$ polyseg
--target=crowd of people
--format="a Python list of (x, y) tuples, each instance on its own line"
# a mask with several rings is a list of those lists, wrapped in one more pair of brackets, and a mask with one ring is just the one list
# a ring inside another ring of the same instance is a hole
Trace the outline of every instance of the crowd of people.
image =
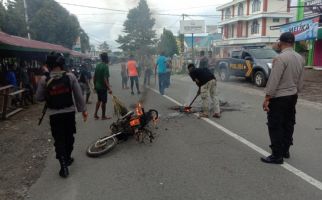
[(34, 89), (36, 86), (36, 75), (37, 71), (33, 68), (31, 68), (29, 63), (25, 62), (1, 62), (0, 64), (1, 74), (0, 72), (1, 78), (0, 86), (1, 85), (3, 86), (10, 85), (13, 87), (13, 91), (18, 91), (16, 90), (24, 89), (24, 92), (20, 96), (16, 94), (12, 100), (12, 105), (17, 106), (24, 106), (35, 103), (34, 102)]
[[(44, 70), (44, 75), (39, 82), (36, 97), (37, 101), (46, 101), (52, 134), (55, 141), (56, 158), (59, 160), (61, 167), (59, 173), (60, 177), (67, 177), (69, 174), (68, 166), (72, 164), (74, 160), (71, 156), (74, 142), (74, 138), (73, 134), (76, 133), (75, 111), (81, 112), (85, 121), (87, 120), (86, 101), (88, 102), (91, 89), (91, 76), (86, 67), (81, 70), (81, 74), (79, 78), (71, 73), (64, 70), (64, 65), (65, 61), (63, 55), (55, 53), (51, 53), (47, 58), (46, 66), (48, 67), (48, 71)], [(279, 45), (282, 53), (274, 59), (272, 71), (266, 89), (266, 95), (263, 104), (263, 109), (267, 112), (268, 124), (268, 130), (271, 141), (272, 155), (260, 159), (265, 163), (282, 164), (284, 158), (290, 158), (290, 146), (293, 145), (293, 136), (295, 121), (297, 94), (301, 89), (303, 85), (303, 69), (305, 63), (301, 56), (292, 49), (295, 41), (294, 36), (290, 33), (281, 34)], [(214, 73), (214, 61), (210, 52), (205, 57), (205, 52), (201, 52), (199, 66), (197, 68), (193, 62), (188, 65), (188, 72), (191, 78), (199, 88), (198, 92), (201, 96), (202, 102), (202, 111), (199, 115), (200, 118), (208, 118), (212, 109), (214, 112), (212, 116), (216, 118), (220, 118), (220, 106), (216, 91), (217, 83)], [(95, 109), (94, 118), (104, 120), (111, 118), (106, 115), (106, 106), (108, 94), (112, 94), (112, 89), (110, 83), (109, 59), (107, 53), (100, 54), (101, 60), (96, 66), (93, 78), (94, 88), (97, 95), (97, 101)], [(159, 91), (161, 95), (165, 95), (165, 89), (170, 86), (171, 62), (161, 53), (155, 61), (148, 57), (139, 63), (143, 66), (145, 83), (149, 84), (149, 79), (153, 72), (153, 64), (155, 76), (158, 76), (159, 85)], [(135, 84), (137, 94), (140, 94), (139, 81), (140, 71), (138, 65), (139, 65), (134, 56), (130, 55), (128, 59), (123, 59), (121, 66), (122, 89), (128, 89), (128, 77), (131, 82), (131, 94), (134, 95), (134, 86)], [(209, 98), (210, 98), (213, 108), (209, 108)], [(102, 112), (101, 116), (97, 115), (100, 108)]]

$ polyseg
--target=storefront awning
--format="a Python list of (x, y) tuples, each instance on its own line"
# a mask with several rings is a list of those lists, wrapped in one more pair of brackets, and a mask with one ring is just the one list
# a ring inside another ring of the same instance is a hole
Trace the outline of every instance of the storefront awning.
[(71, 50), (60, 45), (52, 44), (44, 42), (34, 40), (30, 40), (25, 38), (20, 37), (7, 34), (3, 32), (0, 32), (0, 49), (9, 50), (19, 51), (36, 52), (49, 52), (54, 51), (62, 53), (69, 53)]

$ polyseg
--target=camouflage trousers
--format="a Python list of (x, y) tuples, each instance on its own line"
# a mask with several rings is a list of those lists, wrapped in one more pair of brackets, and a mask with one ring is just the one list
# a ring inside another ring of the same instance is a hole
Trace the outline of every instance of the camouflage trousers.
[(201, 86), (201, 93), (202, 105), (203, 113), (209, 115), (210, 110), (209, 107), (209, 97), (211, 101), (211, 110), (212, 108), (214, 109), (214, 113), (219, 113), (220, 115), (220, 106), (218, 97), (216, 93), (216, 89), (217, 83), (215, 79), (208, 81), (205, 85)]

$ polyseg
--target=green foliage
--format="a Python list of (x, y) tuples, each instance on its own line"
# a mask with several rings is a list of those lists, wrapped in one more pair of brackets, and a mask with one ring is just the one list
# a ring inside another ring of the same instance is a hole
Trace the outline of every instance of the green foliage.
[(48, 1), (43, 4), (43, 6), (34, 16), (31, 20), (30, 25), (32, 32), (32, 38), (43, 41), (60, 44), (65, 46), (69, 48), (73, 48), (72, 47), (80, 33), (80, 26), (78, 20), (75, 15), (70, 15), (68, 11), (54, 1)]
[(3, 26), (5, 21), (5, 16), (6, 12), (5, 8), (3, 4), (3, 2), (4, 1), (0, 0), (0, 31), (3, 30)]
[[(90, 49), (89, 44), (89, 38), (83, 29), (81, 29), (79, 22), (76, 16), (71, 14), (64, 8), (54, 0), (26, 0), (28, 7), (27, 11), (28, 11), (30, 30), (32, 39), (43, 41), (51, 43), (60, 44), (68, 48), (72, 48), (75, 43), (77, 38), (81, 37), (82, 53)], [(10, 34), (19, 36), (26, 37), (27, 33), (24, 12), (24, 7), (23, 0), (9, 0), (7, 3), (7, 10), (4, 10), (4, 23), (0, 23), (0, 29)], [(1, 22), (3, 10), (0, 4), (0, 22)]]
[(158, 45), (158, 48), (159, 52), (164, 52), (165, 56), (170, 57), (171, 57), (175, 54), (177, 54), (179, 53), (178, 50), (177, 42), (175, 37), (171, 31), (166, 29), (163, 29), (163, 32), (161, 36), (160, 41)]
[(141, 55), (145, 54), (151, 51), (154, 44), (153, 39), (155, 38), (156, 34), (153, 28), (155, 23), (155, 19), (151, 17), (151, 13), (146, 0), (140, 0), (138, 6), (130, 10), (127, 16), (127, 20), (124, 23), (124, 31), (125, 35), (120, 35), (117, 41), (120, 45), (119, 48), (126, 52), (136, 52), (136, 54)]
[(7, 10), (5, 14), (5, 17), (3, 27), (2, 26), (3, 29), (6, 33), (24, 37), (25, 36), (27, 35), (26, 22), (25, 23), (24, 13), (24, 9), (23, 0), (19, 0), (13, 1), (11, 0), (7, 2)]
[(91, 49), (91, 47), (89, 41), (89, 37), (83, 29), (81, 29), (80, 32), (81, 49), (81, 50), (84, 54), (86, 51), (90, 51)]

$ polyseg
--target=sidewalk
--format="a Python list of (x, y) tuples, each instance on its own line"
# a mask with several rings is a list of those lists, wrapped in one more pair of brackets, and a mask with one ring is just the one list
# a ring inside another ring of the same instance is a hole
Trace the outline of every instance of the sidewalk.
[(306, 100), (315, 102), (322, 103), (322, 71), (319, 71), (311, 69), (305, 69), (304, 80), (304, 87), (300, 95), (301, 98)]

